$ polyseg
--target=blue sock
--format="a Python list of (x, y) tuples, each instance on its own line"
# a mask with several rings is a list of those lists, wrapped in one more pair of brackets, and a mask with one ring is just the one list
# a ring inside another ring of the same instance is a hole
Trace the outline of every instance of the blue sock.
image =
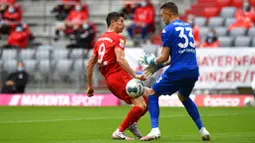
[(187, 98), (186, 100), (181, 103), (185, 106), (186, 110), (192, 119), (195, 123), (199, 131), (202, 127), (204, 127), (200, 117), (199, 112), (196, 105), (195, 104), (190, 98)]
[(151, 124), (152, 128), (156, 128), (158, 127), (159, 113), (159, 109), (158, 100), (159, 96), (157, 96), (151, 95), (153, 96), (149, 96), (148, 99), (148, 108), (150, 115)]

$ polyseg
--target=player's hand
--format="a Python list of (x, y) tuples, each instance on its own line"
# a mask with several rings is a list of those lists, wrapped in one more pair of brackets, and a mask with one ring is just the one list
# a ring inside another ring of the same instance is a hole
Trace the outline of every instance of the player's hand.
[(136, 75), (135, 78), (143, 81), (147, 79), (145, 75)]
[(140, 56), (139, 62), (140, 64), (151, 65), (155, 65), (155, 62), (154, 61), (156, 57), (154, 54), (145, 54), (144, 52), (144, 54)]
[(151, 77), (154, 73), (158, 71), (160, 68), (158, 68), (155, 64), (154, 66), (150, 66), (146, 67), (143, 71), (143, 76), (144, 74), (146, 78), (147, 78)]
[(88, 87), (86, 91), (88, 97), (92, 97), (94, 94), (94, 89), (92, 87)]
[(156, 72), (160, 69), (163, 68), (163, 67), (169, 65), (166, 63), (162, 64), (147, 66), (143, 71), (143, 76), (144, 74), (146, 78), (149, 78), (150, 77)]

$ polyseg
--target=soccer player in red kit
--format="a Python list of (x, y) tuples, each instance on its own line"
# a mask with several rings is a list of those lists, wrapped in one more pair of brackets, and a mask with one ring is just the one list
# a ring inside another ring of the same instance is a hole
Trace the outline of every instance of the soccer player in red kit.
[(131, 68), (127, 61), (126, 61), (124, 52), (125, 46), (125, 41), (124, 37), (118, 34), (122, 32), (125, 26), (124, 23), (124, 15), (116, 12), (112, 12), (107, 15), (106, 21), (108, 28), (107, 32), (103, 33), (96, 42), (94, 47), (94, 51), (92, 55), (89, 60), (87, 67), (87, 73), (88, 87), (86, 92), (89, 96), (93, 96), (94, 90), (92, 86), (93, 67), (97, 62), (101, 74), (105, 77), (108, 88), (114, 95), (120, 99), (124, 100), (128, 104), (134, 104), (133, 108), (129, 111), (126, 117), (115, 132), (113, 132), (112, 137), (114, 139), (129, 140), (133, 140), (133, 138), (130, 138), (125, 135), (124, 132), (128, 128), (136, 137), (141, 138), (142, 136), (136, 125), (137, 121), (147, 112), (147, 101), (148, 101), (146, 97), (141, 96), (137, 98), (132, 98), (127, 94), (125, 89), (126, 85), (131, 78), (136, 78), (141, 80), (145, 80), (145, 75), (137, 75), (135, 71)]

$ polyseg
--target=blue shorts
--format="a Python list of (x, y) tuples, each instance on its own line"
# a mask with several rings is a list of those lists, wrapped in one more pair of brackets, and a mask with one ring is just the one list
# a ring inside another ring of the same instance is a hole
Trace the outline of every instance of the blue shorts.
[(158, 78), (158, 79), (154, 84), (152, 88), (155, 92), (157, 96), (164, 95), (171, 95), (176, 92), (178, 91), (182, 96), (187, 97), (188, 97), (193, 89), (195, 84), (198, 79), (198, 77), (191, 78), (187, 78), (178, 80), (174, 79), (172, 80), (163, 75), (162, 76)]

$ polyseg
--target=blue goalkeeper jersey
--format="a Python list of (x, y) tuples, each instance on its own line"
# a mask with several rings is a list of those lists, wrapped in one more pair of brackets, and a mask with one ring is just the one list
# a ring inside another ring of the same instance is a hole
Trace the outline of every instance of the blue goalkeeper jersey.
[(198, 77), (199, 75), (198, 66), (196, 58), (196, 50), (194, 42), (193, 34), (191, 26), (187, 23), (184, 22), (180, 20), (176, 20), (165, 26), (165, 27), (162, 32), (162, 46), (170, 48), (170, 58), (171, 60), (170, 65), (166, 70), (164, 74), (168, 77), (172, 79), (177, 79), (189, 78)]

